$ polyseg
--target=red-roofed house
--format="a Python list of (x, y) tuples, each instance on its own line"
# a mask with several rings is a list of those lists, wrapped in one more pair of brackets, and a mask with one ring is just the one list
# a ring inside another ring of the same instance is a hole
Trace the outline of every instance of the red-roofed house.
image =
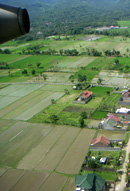
[(91, 142), (90, 146), (93, 147), (109, 147), (111, 142), (105, 137), (104, 136), (100, 136), (100, 137), (95, 138), (91, 140)]
[(108, 116), (107, 119), (107, 120), (111, 119), (117, 123), (120, 122), (120, 117), (119, 119), (116, 115), (112, 114)]
[(125, 105), (130, 105), (130, 90), (128, 90), (128, 91), (122, 94), (122, 96), (119, 101), (118, 104)]
[(76, 100), (77, 102), (82, 103), (86, 103), (93, 97), (93, 93), (91, 91), (87, 90), (81, 94), (80, 95)]

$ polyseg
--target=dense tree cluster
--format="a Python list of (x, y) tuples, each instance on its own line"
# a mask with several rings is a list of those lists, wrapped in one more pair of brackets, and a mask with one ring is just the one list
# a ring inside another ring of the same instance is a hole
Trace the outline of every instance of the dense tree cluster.
[(0, 49), (0, 54), (11, 54), (11, 51), (8, 49), (3, 49), (5, 50)]
[(4, 62), (0, 62), (0, 69), (10, 69), (9, 65), (8, 64)]

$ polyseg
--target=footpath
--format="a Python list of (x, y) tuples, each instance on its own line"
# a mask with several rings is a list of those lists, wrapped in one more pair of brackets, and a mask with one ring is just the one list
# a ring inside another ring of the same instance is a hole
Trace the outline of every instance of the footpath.
[(120, 183), (116, 185), (115, 190), (116, 191), (123, 191), (126, 186), (126, 181), (125, 183), (127, 169), (126, 169), (128, 161), (129, 162), (128, 158), (129, 160), (130, 146), (130, 138), (128, 142), (128, 143), (125, 149), (126, 153), (126, 155), (122, 170), (122, 175)]

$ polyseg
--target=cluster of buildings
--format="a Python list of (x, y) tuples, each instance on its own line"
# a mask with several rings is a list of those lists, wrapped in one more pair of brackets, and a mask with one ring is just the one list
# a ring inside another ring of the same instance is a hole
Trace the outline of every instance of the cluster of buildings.
[[(126, 107), (126, 105), (130, 105), (130, 90), (123, 92), (121, 97), (119, 101), (118, 102), (119, 105), (124, 105), (117, 109), (116, 108), (115, 114), (109, 113), (107, 115), (99, 124), (99, 128), (107, 130), (115, 130), (115, 128), (121, 129), (122, 127), (125, 131), (130, 124), (130, 119), (126, 117), (125, 116), (125, 115), (130, 114), (130, 109)], [(93, 92), (86, 90), (77, 97), (73, 102), (76, 103), (86, 104), (87, 103), (91, 100), (93, 96)]]
[[(121, 97), (119, 101), (118, 100), (118, 104), (123, 105), (119, 108), (117, 108), (114, 114), (112, 113), (108, 113), (106, 117), (100, 122), (99, 127), (100, 128), (108, 130), (115, 130), (115, 128), (122, 129), (126, 130), (126, 129), (130, 124), (130, 122), (126, 116), (129, 114), (130, 114), (130, 109), (125, 106), (126, 105), (130, 105), (130, 90), (123, 92)], [(98, 175), (94, 173), (90, 173), (92, 174), (77, 175), (75, 178), (76, 191), (90, 191), (94, 190), (99, 191), (103, 191), (107, 190), (107, 187), (106, 182), (103, 178)], [(112, 149), (112, 140), (110, 140), (107, 138), (103, 136), (101, 136), (91, 140), (90, 146), (90, 150), (92, 150), (96, 148), (107, 149)], [(76, 98), (74, 102), (77, 103), (84, 103), (84, 104), (88, 102), (92, 99), (93, 95), (93, 93), (88, 90), (87, 90), (81, 94)], [(105, 156), (104, 158), (100, 158), (100, 163), (105, 164), (105, 163), (107, 159)], [(119, 149), (121, 148), (116, 148)]]
[(116, 29), (127, 29), (129, 27), (125, 27), (113, 26), (114, 25), (107, 27), (105, 26), (97, 28), (96, 31), (102, 31)]

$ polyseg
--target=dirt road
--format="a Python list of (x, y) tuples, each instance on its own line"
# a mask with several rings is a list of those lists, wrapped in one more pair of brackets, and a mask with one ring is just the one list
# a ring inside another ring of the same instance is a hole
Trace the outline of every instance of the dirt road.
[(126, 167), (128, 162), (128, 158), (130, 151), (130, 138), (128, 142), (128, 143), (125, 149), (126, 151), (126, 155), (122, 170), (123, 173), (121, 178), (121, 182), (118, 184), (116, 186), (115, 190), (118, 191), (123, 191), (126, 185), (125, 179), (126, 177), (126, 171), (127, 171)]

